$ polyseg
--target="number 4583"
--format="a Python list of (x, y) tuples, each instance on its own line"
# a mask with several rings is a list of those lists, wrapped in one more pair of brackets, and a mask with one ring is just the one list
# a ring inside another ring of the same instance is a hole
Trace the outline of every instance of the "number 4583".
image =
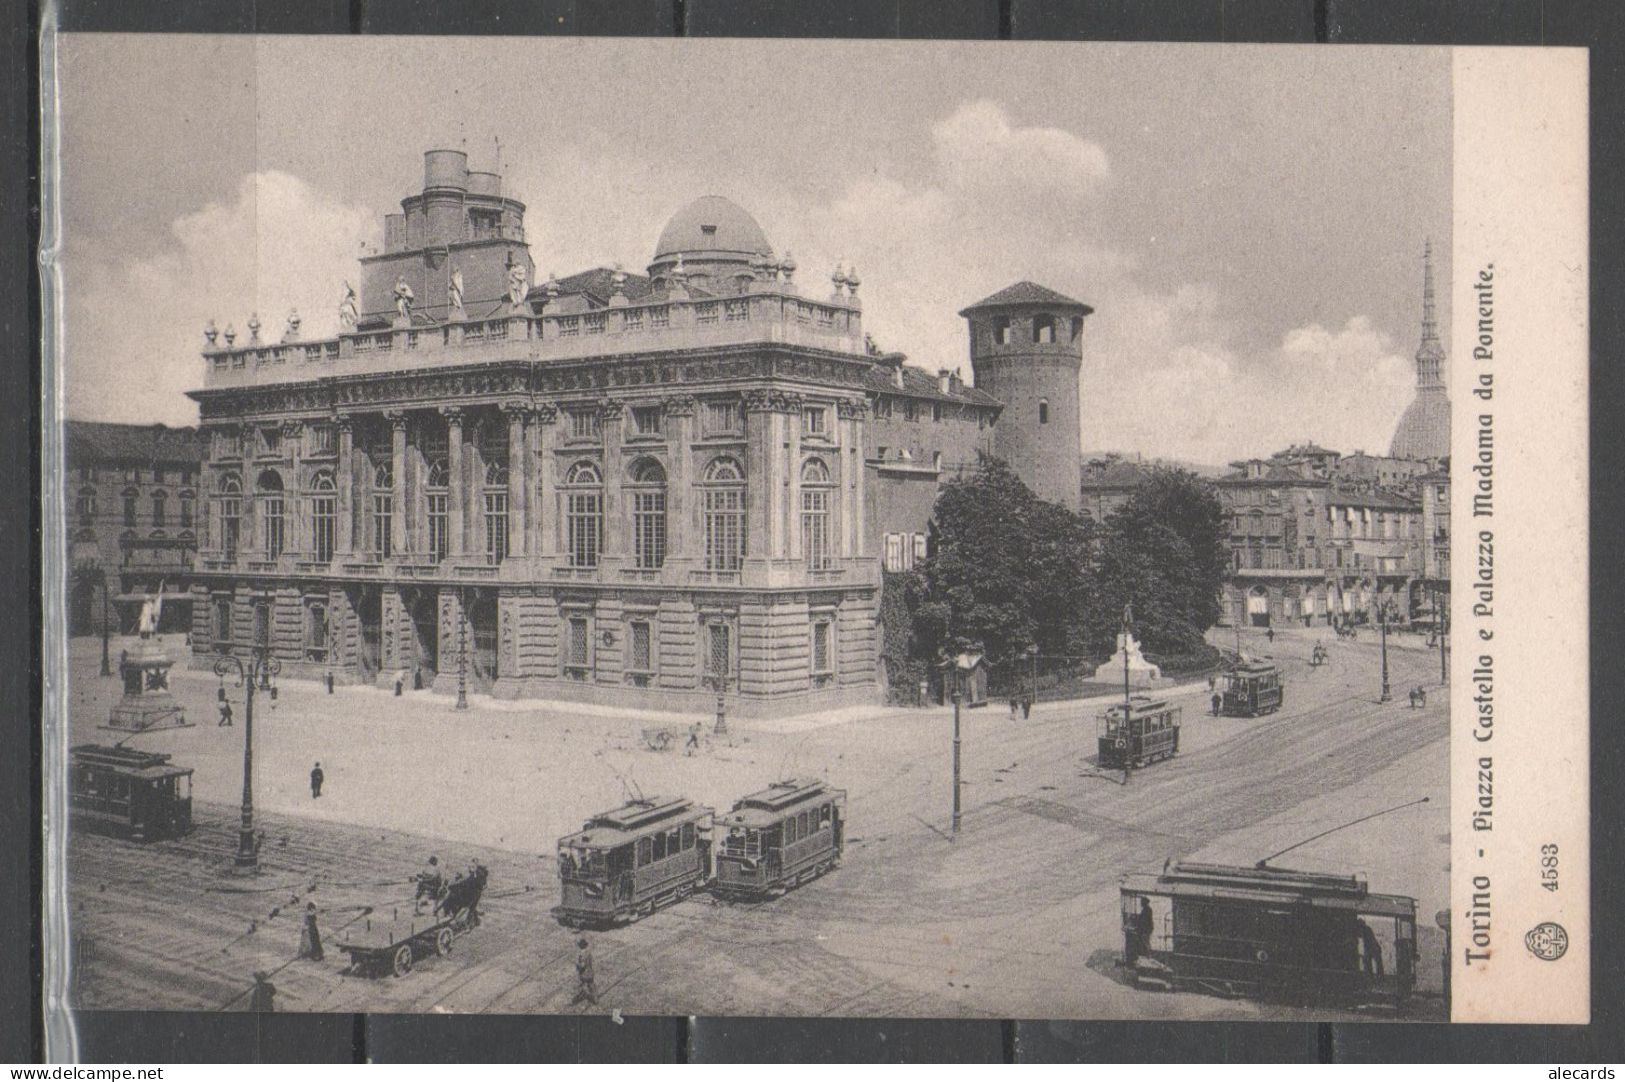
[(1541, 847), (1540, 867), (1541, 885), (1547, 890), (1555, 892), (1559, 890), (1559, 848), (1557, 844), (1546, 844)]

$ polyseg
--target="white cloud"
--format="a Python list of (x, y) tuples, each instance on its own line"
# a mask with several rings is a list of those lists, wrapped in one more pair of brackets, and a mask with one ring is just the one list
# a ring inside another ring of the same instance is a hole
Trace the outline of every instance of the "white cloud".
[(301, 337), (320, 337), (337, 331), (336, 310), (344, 278), (359, 285), (357, 257), (361, 240), (377, 243), (378, 217), (371, 209), (339, 203), (301, 179), (283, 172), (267, 171), (244, 176), (231, 201), (211, 204), (174, 220), (165, 246), (141, 257), (106, 264), (97, 254), (104, 247), (91, 237), (73, 237), (62, 267), (67, 297), (65, 348), (67, 412), (70, 416), (136, 422), (195, 423), (195, 406), (183, 393), (202, 385), (202, 325), (212, 318), (222, 332), (231, 323), (244, 343), (251, 314), (259, 313), (262, 340), (280, 341), (290, 309), (301, 315)]
[(954, 186), (976, 191), (1001, 190), (1024, 187), (1048, 193), (1089, 192), (1110, 173), (1107, 154), (1101, 146), (1058, 127), (1016, 127), (999, 104), (985, 99), (966, 103), (931, 128), (937, 161), (944, 179)]

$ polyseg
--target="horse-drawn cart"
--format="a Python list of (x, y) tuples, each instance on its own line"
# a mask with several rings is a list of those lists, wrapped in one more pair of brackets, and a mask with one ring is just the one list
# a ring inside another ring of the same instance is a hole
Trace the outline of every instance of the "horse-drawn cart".
[(380, 976), (388, 972), (399, 978), (411, 970), (417, 958), (433, 954), (443, 957), (451, 952), (454, 941), (479, 924), (478, 904), (486, 883), (485, 870), (482, 866), (475, 875), (456, 880), (441, 891), (430, 914), (411, 913), (404, 921), (396, 908), (387, 920), (368, 917), (362, 924), (350, 926), (342, 932), (335, 945), (350, 956), (353, 971), (364, 975)]
[(655, 751), (664, 751), (676, 746), (683, 736), (683, 728), (676, 726), (657, 726), (642, 729), (642, 738), (649, 749)]

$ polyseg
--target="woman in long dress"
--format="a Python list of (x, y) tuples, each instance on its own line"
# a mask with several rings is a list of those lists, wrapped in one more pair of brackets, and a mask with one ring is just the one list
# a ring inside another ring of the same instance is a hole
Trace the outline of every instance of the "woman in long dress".
[(325, 957), (317, 921), (316, 904), (309, 901), (306, 908), (299, 949), (299, 957), (319, 961)]

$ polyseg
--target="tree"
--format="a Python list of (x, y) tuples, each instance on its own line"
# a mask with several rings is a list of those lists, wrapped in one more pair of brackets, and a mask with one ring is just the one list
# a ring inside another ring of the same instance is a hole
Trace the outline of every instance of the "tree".
[(1046, 653), (1066, 653), (1081, 645), (1081, 615), (1089, 609), (1093, 587), (1091, 567), (1092, 526), (1071, 511), (1039, 499), (1000, 461), (985, 457), (974, 474), (945, 483), (935, 504), (936, 549), (909, 586), (917, 649), (939, 654), (978, 644), (995, 666), (1019, 658), (1033, 644)]
[[(1220, 612), (1220, 593), (1228, 572), (1228, 537), (1223, 507), (1212, 487), (1188, 471), (1169, 468), (1154, 469), (1122, 506), (1107, 518), (1101, 543), (1099, 559), (1100, 599), (1106, 608), (1121, 612), (1123, 603), (1133, 601), (1141, 641), (1153, 652), (1187, 653), (1200, 647), (1202, 634), (1216, 623)], [(1111, 623), (1109, 614), (1090, 623), (1095, 633), (1101, 635)]]

